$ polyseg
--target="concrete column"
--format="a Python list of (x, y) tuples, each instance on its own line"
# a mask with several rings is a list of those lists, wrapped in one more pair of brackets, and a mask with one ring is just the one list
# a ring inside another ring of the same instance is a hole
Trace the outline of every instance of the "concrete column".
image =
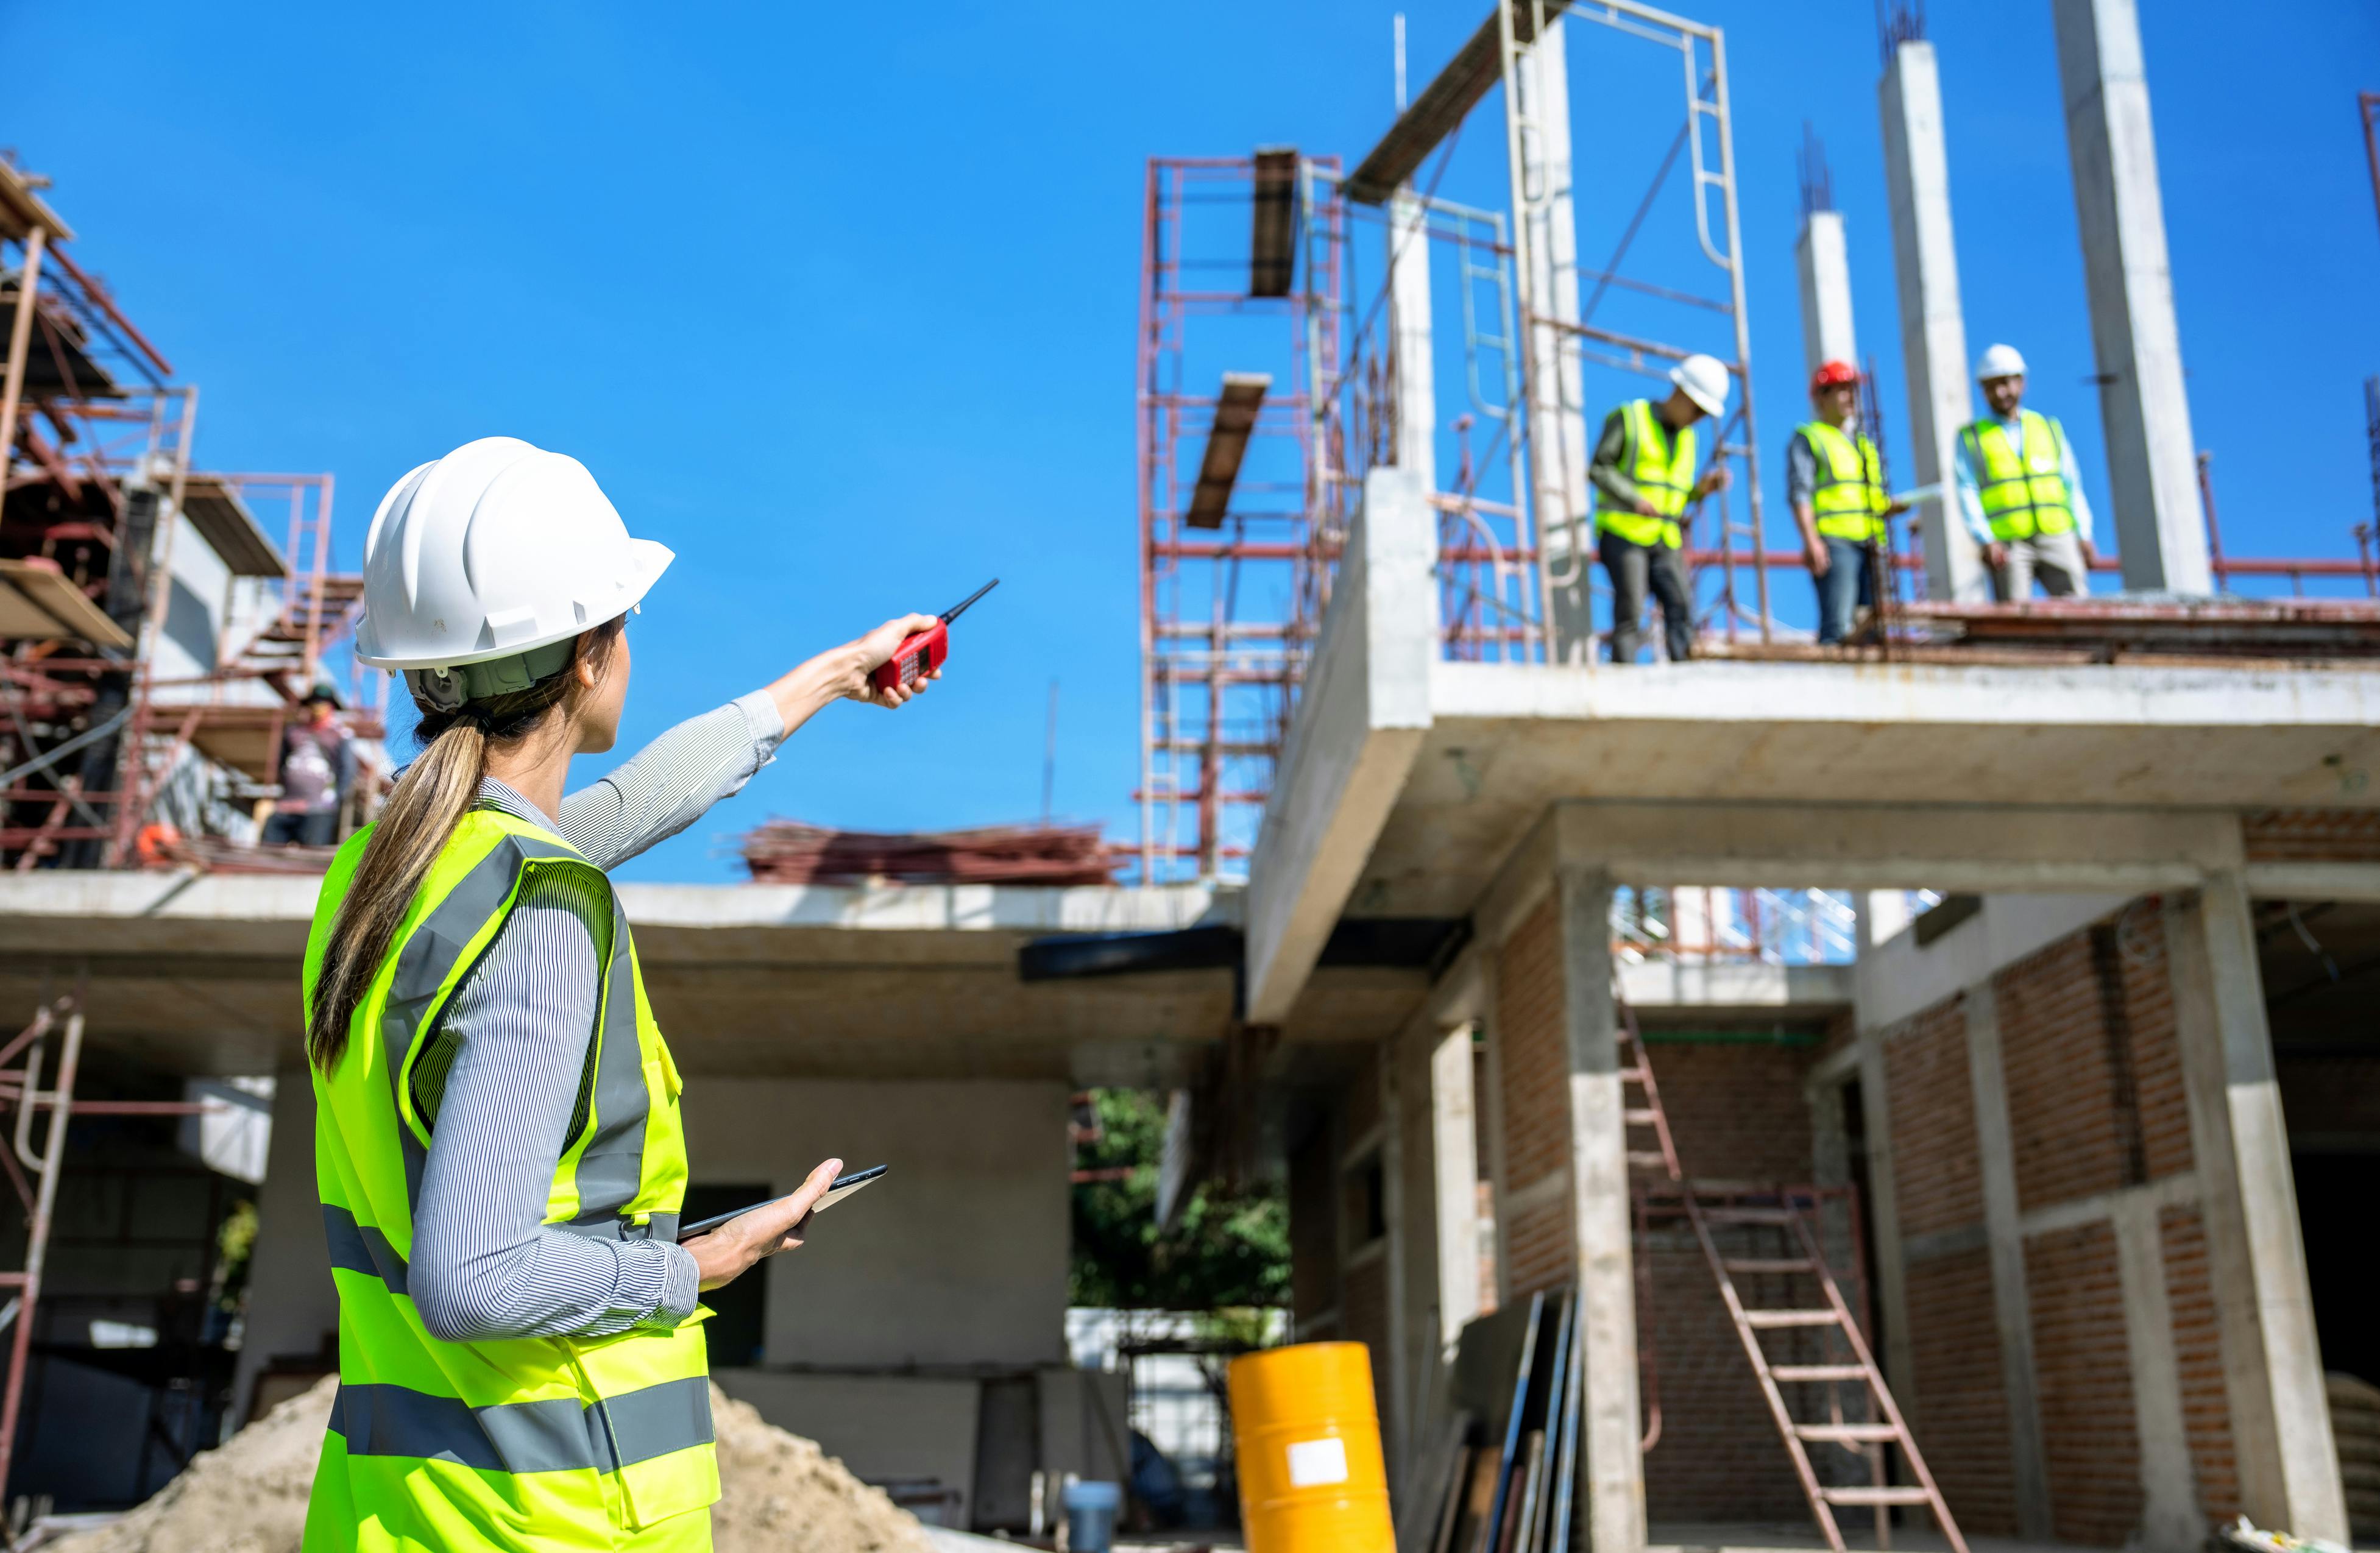
[(1584, 1445), (1579, 1492), (1589, 1546), (1598, 1553), (1630, 1553), (1645, 1546), (1647, 1534), (1643, 1475), (1633, 1237), (1609, 917), (1615, 885), (1607, 873), (1564, 863), (1558, 872), (1572, 1139), (1575, 1280), (1584, 1312)]
[(1915, 1411), (1916, 1392), (1907, 1296), (1907, 1268), (1899, 1220), (1885, 1043), (1880, 1031), (1864, 1027), (1860, 1034), (1859, 1066), (1868, 1187), (1868, 1203), (1883, 1339), (1880, 1359), (1888, 1382), (1905, 1415)]
[(1389, 302), (1393, 349), (1395, 419), (1394, 462), (1418, 475), (1424, 492), (1435, 491), (1435, 406), (1429, 242), (1425, 204), (1407, 188), (1393, 196), (1388, 205)]
[(2176, 1017), (2191, 1116), (2192, 1147), (2220, 1320), (2221, 1341), (2242, 1509), (2259, 1525), (2345, 1544), (2349, 1531), (2308, 1283), (2289, 1147), (2266, 1019), (2249, 898), (2236, 871), (2210, 872), (2195, 897), (2168, 901), (2165, 922)]
[[(1892, 220), (1904, 366), (1910, 401), (1908, 443), (1918, 483), (1948, 482), (1953, 476), (1955, 437), (1973, 414), (1949, 200), (1941, 98), (1936, 57), (1930, 42), (1911, 40), (1899, 45), (1879, 86), (1888, 188)], [(1922, 510), (1928, 595), (1937, 599), (1988, 599), (1988, 583), (1976, 548), (1955, 515), (1955, 500), (1930, 504)]]
[(1837, 210), (1816, 210), (1807, 215), (1796, 246), (1805, 368), (1812, 371), (1828, 359), (1858, 363), (1843, 213)]
[(273, 1357), (319, 1353), (325, 1336), (335, 1336), (339, 1323), (337, 1296), (331, 1274), (314, 1168), (314, 1105), (309, 1071), (301, 1067), (276, 1074), (266, 1174), (258, 1196), (259, 1228), (252, 1256), (242, 1343), (234, 1382), (234, 1417), (245, 1421), (257, 1377)]
[[(1556, 328), (1544, 325), (1524, 326), (1527, 341), (1537, 517), (1553, 586), (1549, 604), (1559, 661), (1585, 662), (1594, 655), (1590, 579), (1595, 546), (1587, 479), (1588, 445), (1580, 361), (1572, 340)], [(1529, 195), (1532, 270), (1527, 289), (1538, 314), (1552, 321), (1577, 322), (1580, 309), (1565, 37), (1562, 26), (1549, 26), (1530, 49), (1529, 67), (1521, 74), (1529, 132), (1522, 136), (1522, 183)]]
[(2136, 0), (2053, 0), (2053, 14), (2096, 362), (2114, 516), (2127, 588), (2205, 595), (2214, 590), (2209, 553), (2195, 473), (2195, 450), (2183, 377)]
[(2131, 1192), (2119, 1199), (2112, 1215), (2125, 1311), (2127, 1343), (2143, 1497), (2138, 1545), (2155, 1553), (2192, 1553), (2204, 1545), (2207, 1525), (2200, 1511), (2187, 1434), (2163, 1252), (2158, 1199), (2149, 1192)]
[(2037, 1389), (2021, 1210), (2013, 1167), (2013, 1148), (1994, 989), (1988, 978), (1964, 989), (1971, 1088), (1991, 1269), (1996, 1323), (2008, 1413), (2014, 1493), (2020, 1536), (2044, 1543), (2052, 1537), (2052, 1514)]
[(1456, 1342), (1463, 1328), (1478, 1314), (1477, 1140), (1474, 1087), (1473, 1026), (1466, 1024), (1440, 1038), (1429, 1056), (1439, 1317), (1437, 1338), (1441, 1347)]

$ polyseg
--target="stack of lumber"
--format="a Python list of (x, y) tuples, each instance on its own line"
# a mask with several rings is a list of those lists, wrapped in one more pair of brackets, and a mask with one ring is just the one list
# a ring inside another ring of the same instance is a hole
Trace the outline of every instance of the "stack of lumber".
[(1101, 842), (1099, 826), (1065, 824), (993, 826), (930, 832), (884, 833), (837, 829), (773, 819), (746, 835), (739, 848), (755, 881), (775, 883), (855, 883), (880, 880), (917, 883), (1084, 885), (1110, 883), (1121, 860)]

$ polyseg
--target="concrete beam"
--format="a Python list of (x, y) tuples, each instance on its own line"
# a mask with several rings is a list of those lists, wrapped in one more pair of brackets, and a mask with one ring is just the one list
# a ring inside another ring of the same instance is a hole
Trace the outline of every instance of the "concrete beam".
[(1761, 962), (1708, 961), (1679, 958), (1648, 958), (1619, 966), (1618, 983), (1622, 996), (1642, 1015), (1678, 1018), (1740, 1017), (1816, 1019), (1852, 1006), (1855, 968), (1849, 965), (1783, 965)]
[(1429, 674), (1437, 651), (1436, 523), (1426, 488), (1413, 470), (1375, 468), (1366, 479), (1363, 511), (1351, 530), (1328, 611), (1308, 667), (1254, 855), (1247, 896), (1247, 1019), (1254, 1024), (1277, 1024), (1286, 1018), (1351, 894), (1429, 726)]
[(1597, 864), (1624, 883), (1841, 888), (1930, 888), (1982, 893), (2039, 892), (2131, 894), (2190, 887), (2209, 869), (2238, 867), (2240, 838), (2235, 819), (2222, 813), (2102, 807), (1945, 810), (1928, 806), (1848, 804), (1832, 806), (1576, 800), (1561, 803), (1555, 816), (1561, 856)]
[(2209, 550), (2195, 474), (2195, 451), (2184, 382), (2136, 0), (2055, 0), (2052, 6), (2097, 370), (2111, 492), (2126, 588), (2204, 595), (2214, 591)]
[(1809, 212), (1796, 244), (1805, 366), (1811, 372), (1828, 359), (1858, 363), (1844, 218), (1839, 210), (1819, 210)]
[(2166, 939), (2201, 1199), (2217, 1307), (2241, 1508), (2257, 1525), (2345, 1545), (2349, 1527), (2311, 1301), (2289, 1151), (2265, 1011), (2250, 898), (2238, 873), (2214, 875), (2196, 893), (2170, 900), (2166, 908)]
[(2251, 862), (2243, 869), (2244, 885), (2252, 898), (2304, 901), (2380, 901), (2380, 864), (2291, 861)]
[[(1973, 417), (1951, 214), (1938, 68), (1931, 43), (1920, 40), (1899, 44), (1878, 87), (1910, 414), (1908, 440), (1918, 483), (1945, 482), (1953, 477), (1955, 436)], [(1929, 598), (1982, 601), (1989, 590), (1977, 550), (1947, 503), (1933, 503), (1923, 511), (1923, 528)]]

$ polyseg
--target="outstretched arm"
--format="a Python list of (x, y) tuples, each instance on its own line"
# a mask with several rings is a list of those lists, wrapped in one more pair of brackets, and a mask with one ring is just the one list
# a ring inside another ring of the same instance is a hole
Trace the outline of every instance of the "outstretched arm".
[(763, 688), (674, 726), (607, 777), (565, 798), (556, 818), (558, 832), (599, 867), (607, 870), (694, 824), (712, 805), (739, 792), (755, 772), (772, 759), (778, 745), (824, 706), (840, 698), (895, 708), (924, 690), (922, 683), (906, 690), (880, 691), (868, 685), (868, 673), (887, 661), (905, 637), (931, 627), (935, 617), (913, 614), (891, 620), (861, 637), (816, 656)]

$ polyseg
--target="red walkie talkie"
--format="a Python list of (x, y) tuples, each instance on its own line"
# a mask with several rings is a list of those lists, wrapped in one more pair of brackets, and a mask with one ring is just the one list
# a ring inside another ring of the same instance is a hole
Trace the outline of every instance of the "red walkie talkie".
[(948, 658), (948, 625), (999, 583), (997, 577), (941, 615), (932, 628), (905, 638), (886, 662), (871, 672), (870, 684), (881, 691), (912, 686), (941, 667)]

